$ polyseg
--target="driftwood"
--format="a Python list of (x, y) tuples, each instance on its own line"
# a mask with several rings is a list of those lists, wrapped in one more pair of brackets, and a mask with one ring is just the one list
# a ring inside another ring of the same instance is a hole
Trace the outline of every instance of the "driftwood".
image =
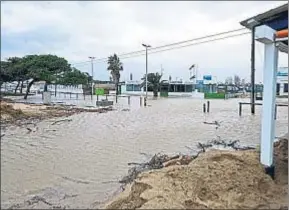
[(216, 121), (212, 122), (202, 122), (205, 124), (212, 125), (216, 125), (216, 129), (217, 129), (221, 126), (220, 122)]
[(53, 125), (58, 124), (58, 123), (67, 121), (68, 122), (72, 121), (72, 119), (60, 119), (62, 120), (58, 120), (52, 123), (51, 125)]
[[(119, 180), (119, 183), (123, 184), (121, 187), (123, 190), (125, 185), (134, 181), (140, 173), (151, 170), (156, 169), (160, 169), (164, 167), (168, 167), (174, 165), (186, 165), (195, 159), (202, 153), (206, 152), (209, 148), (213, 148), (215, 146), (222, 146), (225, 148), (230, 148), (234, 150), (244, 150), (255, 149), (254, 147), (246, 146), (245, 147), (238, 145), (239, 141), (238, 140), (232, 141), (227, 141), (221, 140), (219, 136), (218, 139), (214, 139), (205, 143), (197, 143), (198, 151), (190, 147), (186, 146), (187, 149), (195, 153), (192, 155), (183, 155), (181, 154), (170, 157), (164, 154), (156, 154), (147, 162), (142, 163), (138, 163), (132, 162), (127, 164), (132, 167), (128, 170), (128, 175)], [(148, 157), (149, 155), (145, 153), (140, 153)]]

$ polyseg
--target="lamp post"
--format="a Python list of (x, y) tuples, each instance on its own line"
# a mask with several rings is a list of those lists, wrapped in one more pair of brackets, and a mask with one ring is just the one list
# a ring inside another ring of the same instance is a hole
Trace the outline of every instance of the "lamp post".
[(94, 86), (93, 88), (94, 85), (93, 82), (94, 71), (93, 66), (93, 60), (96, 58), (94, 57), (89, 56), (89, 59), (91, 59), (91, 73), (92, 77), (91, 86), (91, 99), (93, 99)]
[(150, 45), (142, 44), (142, 46), (146, 48), (146, 69), (145, 80), (146, 94), (144, 104), (146, 107), (148, 92), (148, 84), (147, 80), (148, 68), (148, 48), (152, 47)]

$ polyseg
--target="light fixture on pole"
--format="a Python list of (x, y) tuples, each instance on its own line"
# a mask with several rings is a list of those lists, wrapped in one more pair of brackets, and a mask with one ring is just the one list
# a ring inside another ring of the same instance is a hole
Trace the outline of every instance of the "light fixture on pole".
[(93, 98), (94, 86), (93, 88), (94, 84), (93, 80), (94, 76), (93, 61), (95, 58), (96, 57), (89, 56), (89, 59), (91, 59), (91, 75), (92, 79), (91, 84), (91, 99)]
[(146, 44), (142, 44), (142, 46), (146, 48), (146, 69), (145, 80), (146, 94), (145, 101), (144, 101), (145, 103), (145, 107), (146, 105), (148, 93), (148, 84), (147, 80), (148, 68), (148, 48), (152, 47), (151, 46)]
[[(190, 75), (189, 79), (192, 80), (193, 79), (192, 76), (192, 69), (195, 68), (195, 64), (193, 64), (189, 69)], [(195, 75), (194, 74), (194, 76), (195, 76)]]

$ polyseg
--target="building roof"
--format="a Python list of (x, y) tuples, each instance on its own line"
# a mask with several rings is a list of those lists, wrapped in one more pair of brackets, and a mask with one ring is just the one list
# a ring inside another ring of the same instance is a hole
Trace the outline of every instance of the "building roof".
[[(265, 25), (277, 31), (288, 29), (288, 3), (275, 8), (268, 11), (249, 18), (240, 22), (241, 25), (251, 30), (255, 27), (263, 25)], [(284, 38), (283, 39), (278, 45), (279, 50), (282, 52), (288, 53), (288, 37)]]
[(249, 18), (240, 22), (241, 25), (251, 30), (253, 27), (262, 25), (266, 25), (277, 31), (288, 28), (288, 3), (283, 5), (265, 12)]

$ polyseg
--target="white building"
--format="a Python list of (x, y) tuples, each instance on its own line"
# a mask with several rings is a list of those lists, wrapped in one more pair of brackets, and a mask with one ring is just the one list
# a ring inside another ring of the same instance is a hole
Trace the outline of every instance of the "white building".
[(277, 95), (282, 96), (287, 95), (288, 97), (288, 67), (281, 67), (278, 69), (277, 78)]

